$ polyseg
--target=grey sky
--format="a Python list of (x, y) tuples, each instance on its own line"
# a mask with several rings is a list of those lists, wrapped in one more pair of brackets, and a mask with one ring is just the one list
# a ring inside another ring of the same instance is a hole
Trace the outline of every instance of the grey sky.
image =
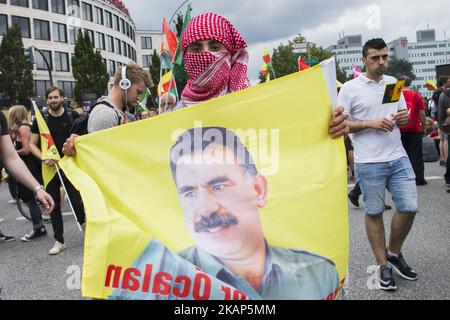
[[(271, 50), (280, 44), (292, 39), (299, 33), (306, 36), (308, 40), (324, 47), (335, 44), (343, 31), (345, 35), (358, 34), (363, 34), (363, 42), (374, 37), (383, 37), (386, 41), (391, 41), (401, 36), (407, 36), (410, 42), (416, 42), (416, 31), (429, 28), (436, 29), (437, 40), (444, 40), (444, 29), (450, 39), (450, 1), (446, 0), (419, 1), (403, 0), (392, 1), (388, 0), (378, 0), (367, 2), (352, 0), (341, 0), (337, 1), (325, 0), (191, 0), (194, 16), (204, 12), (214, 12), (222, 15), (232, 22), (240, 32), (249, 45), (250, 56), (249, 75), (253, 81), (257, 78), (262, 62), (262, 51), (266, 46)], [(145, 0), (124, 0), (138, 29), (161, 29), (162, 18), (169, 19), (183, 0)]]

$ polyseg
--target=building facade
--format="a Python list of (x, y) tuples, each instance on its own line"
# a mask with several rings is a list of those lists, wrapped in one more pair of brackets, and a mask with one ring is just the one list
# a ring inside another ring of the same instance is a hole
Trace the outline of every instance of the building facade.
[[(434, 29), (417, 31), (417, 42), (411, 44), (406, 37), (401, 37), (387, 44), (389, 49), (389, 53), (390, 59), (405, 59), (413, 64), (413, 72), (417, 78), (412, 82), (412, 87), (425, 97), (430, 98), (433, 92), (427, 89), (426, 84), (426, 80), (431, 80), (436, 81), (436, 66), (450, 63), (450, 39), (440, 41), (436, 39), (436, 33)], [(335, 55), (340, 67), (346, 72), (348, 76), (352, 76), (352, 63), (362, 69), (362, 62), (361, 60), (363, 43), (355, 41), (358, 37), (362, 40), (361, 34), (356, 36), (348, 36), (339, 40), (338, 44), (327, 48), (331, 52)]]
[[(113, 76), (118, 66), (132, 62), (136, 62), (143, 66), (141, 50), (141, 39), (131, 18), (128, 10), (121, 1), (117, 0), (0, 0), (0, 39), (7, 31), (9, 27), (15, 24), (20, 27), (25, 48), (33, 47), (35, 63), (33, 73), (36, 96), (43, 96), (47, 88), (53, 85), (59, 85), (65, 92), (67, 97), (74, 97), (75, 81), (72, 74), (71, 60), (79, 32), (87, 32), (96, 49), (100, 51), (104, 62), (111, 78), (108, 89), (112, 88)], [(150, 44), (157, 42), (151, 38), (154, 34), (158, 36), (158, 32), (143, 32), (138, 32), (147, 36), (150, 40), (146, 39)], [(53, 78), (53, 84), (50, 83), (50, 78), (45, 59), (49, 63)]]

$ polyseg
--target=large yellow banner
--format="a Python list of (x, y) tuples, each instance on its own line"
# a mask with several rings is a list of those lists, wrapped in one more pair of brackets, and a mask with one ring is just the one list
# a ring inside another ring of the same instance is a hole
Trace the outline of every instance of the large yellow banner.
[(311, 69), (239, 92), (231, 94), (171, 113), (77, 138), (77, 157), (61, 160), (61, 167), (81, 193), (86, 209), (87, 219), (82, 288), (84, 297), (118, 299), (192, 299), (196, 300), (289, 299), (335, 299), (340, 292), (347, 277), (349, 245), (346, 192), (346, 157), (342, 139), (332, 140), (327, 133), (336, 97), (336, 84), (334, 60), (329, 60)]

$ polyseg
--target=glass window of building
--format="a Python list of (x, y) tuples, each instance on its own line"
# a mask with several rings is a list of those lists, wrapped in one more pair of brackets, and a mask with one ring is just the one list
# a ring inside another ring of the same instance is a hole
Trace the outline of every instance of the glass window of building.
[(92, 5), (88, 4), (83, 2), (82, 4), (83, 18), (84, 20), (93, 22), (93, 16)]
[(105, 11), (105, 18), (106, 26), (112, 29), (113, 27), (113, 18), (112, 13), (106, 10)]
[(127, 49), (126, 44), (123, 40), (121, 43), (122, 43), (122, 54), (123, 56), (127, 56)]
[(79, 0), (68, 0), (68, 15), (72, 17), (76, 17), (80, 18), (81, 16), (81, 11), (80, 4)]
[(49, 80), (36, 80), (34, 81), (35, 95), (41, 97), (45, 97), (46, 91), (52, 86)]
[(0, 35), (5, 35), (7, 33), (8, 27), (8, 22), (7, 17), (6, 15), (0, 14)]
[(34, 25), (34, 38), (38, 40), (45, 40), (50, 41), (50, 27), (49, 22), (44, 20), (34, 19), (33, 23)]
[(152, 49), (152, 38), (150, 37), (141, 37), (141, 43), (142, 49)]
[(130, 59), (132, 59), (132, 56), (131, 47), (128, 43), (127, 46), (128, 53), (127, 51), (128, 54), (127, 57)]
[(105, 50), (105, 35), (103, 33), (97, 32), (96, 33), (96, 42), (95, 47), (101, 50)]
[(142, 58), (142, 67), (145, 68), (149, 68), (151, 65), (151, 60), (152, 56), (150, 55), (143, 55)]
[(121, 40), (120, 40), (116, 38), (115, 41), (115, 49), (116, 53), (121, 55), (122, 53)]
[(76, 27), (72, 26), (69, 26), (69, 33), (70, 43), (74, 45), (77, 41), (79, 36), (80, 31), (81, 33), (81, 28)]
[(116, 31), (120, 31), (120, 18), (116, 15), (114, 15), (114, 28)]
[(65, 14), (65, 0), (51, 0), (51, 4), (52, 12), (61, 14)]
[(107, 69), (108, 72), (111, 77), (113, 77), (115, 75), (116, 71), (116, 65), (115, 61), (111, 60), (108, 60)]
[(59, 87), (63, 90), (65, 97), (69, 98), (73, 98), (74, 96), (74, 82), (70, 81), (58, 81), (58, 87)]
[(67, 30), (66, 25), (54, 22), (53, 25), (53, 39), (56, 43), (57, 42), (67, 43)]
[(124, 34), (126, 34), (125, 27), (125, 21), (122, 19), (120, 19), (120, 32)]
[[(50, 70), (53, 70), (52, 53), (51, 51), (47, 50), (38, 50), (40, 51), (35, 50), (35, 52), (34, 56), (37, 70), (48, 70), (47, 65), (45, 61), (46, 59), (50, 67)], [(44, 56), (46, 56), (44, 60)]]
[(29, 18), (16, 16), (12, 16), (12, 23), (13, 25), (17, 25), (20, 28), (22, 37), (25, 38), (31, 38), (30, 26), (30, 22)]
[(48, 0), (33, 0), (32, 3), (32, 7), (35, 9), (43, 10), (48, 11)]
[(55, 70), (57, 71), (68, 72), (70, 71), (69, 64), (69, 57), (68, 53), (62, 52), (55, 52)]
[(29, 3), (28, 0), (10, 0), (10, 4), (12, 5), (25, 7), (29, 7)]
[(94, 31), (87, 29), (85, 29), (85, 33), (86, 31), (88, 35), (93, 46), (94, 46), (95, 42), (94, 37)]
[(103, 9), (100, 8), (95, 6), (94, 8), (95, 16), (94, 14), (95, 19), (95, 23), (103, 25), (104, 24)]

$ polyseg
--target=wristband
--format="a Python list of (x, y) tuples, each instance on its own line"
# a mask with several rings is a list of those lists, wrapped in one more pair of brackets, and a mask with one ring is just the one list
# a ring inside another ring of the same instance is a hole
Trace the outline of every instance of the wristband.
[(37, 195), (37, 192), (40, 190), (44, 190), (45, 192), (45, 190), (44, 186), (43, 186), (39, 184), (36, 186), (35, 185), (34, 191), (33, 189), (35, 195)]

